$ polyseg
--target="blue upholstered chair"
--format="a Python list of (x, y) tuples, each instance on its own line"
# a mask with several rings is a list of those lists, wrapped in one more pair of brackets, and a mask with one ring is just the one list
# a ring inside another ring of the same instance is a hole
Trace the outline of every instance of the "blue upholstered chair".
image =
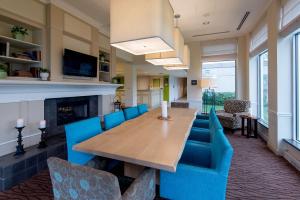
[(104, 115), (104, 124), (105, 130), (108, 130), (117, 126), (121, 124), (125, 121), (125, 119), (123, 111), (117, 111), (119, 112), (115, 112), (108, 114)]
[(196, 117), (196, 119), (209, 120), (209, 115), (205, 114), (197, 114)]
[(138, 110), (140, 115), (145, 113), (149, 111), (148, 110), (147, 104), (140, 104), (136, 107), (138, 107)]
[(209, 127), (209, 120), (205, 119), (195, 119), (193, 123), (193, 127), (204, 128), (208, 129)]
[(68, 156), (68, 161), (75, 164), (84, 165), (94, 158), (94, 155), (89, 154), (76, 151), (72, 149), (74, 145), (75, 145), (90, 138), (99, 134), (102, 133), (102, 130), (99, 117), (96, 117), (92, 118), (73, 123), (66, 125), (65, 126), (66, 137)]
[(223, 128), (216, 114), (215, 110), (211, 109), (209, 116), (209, 129), (204, 128), (192, 127), (190, 133), (189, 138), (187, 139), (201, 142), (205, 142), (207, 143), (211, 142), (212, 139), (217, 129), (221, 129), (222, 130)]
[(206, 145), (192, 141), (188, 141), (185, 148), (181, 159), (178, 165), (175, 173), (164, 171), (160, 171), (160, 196), (164, 198), (175, 200), (213, 200), (224, 200), (226, 195), (226, 189), (229, 170), (233, 153), (233, 150), (222, 130), (217, 130), (213, 141), (211, 145)]
[(134, 119), (135, 118), (139, 116), (140, 115), (137, 107), (130, 107), (125, 109), (124, 110), (124, 115), (126, 120)]
[(155, 170), (151, 169), (145, 169), (135, 181), (130, 186), (122, 196), (117, 176), (101, 170), (98, 170), (84, 166), (73, 165), (63, 160), (52, 157), (47, 160), (49, 168), (54, 196), (54, 200), (68, 199), (69, 200), (75, 199), (82, 200), (90, 200), (94, 199), (111, 200), (153, 200), (155, 197)]

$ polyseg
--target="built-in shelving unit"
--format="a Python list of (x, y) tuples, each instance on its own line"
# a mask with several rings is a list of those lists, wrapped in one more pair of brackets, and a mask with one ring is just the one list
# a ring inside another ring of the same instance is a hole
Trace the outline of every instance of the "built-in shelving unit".
[(26, 59), (18, 58), (7, 56), (1, 56), (0, 54), (0, 60), (4, 61), (5, 62), (17, 63), (26, 64), (39, 64), (42, 62), (40, 61)]
[(29, 25), (27, 26), (23, 24), (21, 26), (28, 29), (28, 35), (26, 35), (24, 40), (14, 39), (10, 33), (11, 28), (14, 26), (20, 26), (19, 21), (9, 20), (5, 21), (0, 21), (1, 25), (0, 34), (0, 63), (7, 67), (8, 78), (14, 77), (19, 78), (39, 78), (39, 70), (43, 65), (43, 50), (42, 43), (44, 35), (40, 28), (34, 27)]
[(27, 49), (32, 49), (39, 48), (37, 49), (41, 48), (41, 45), (28, 42), (19, 40), (12, 38), (6, 36), (0, 35), (0, 42), (4, 42), (4, 43), (8, 42), (13, 46), (22, 48)]
[(110, 72), (110, 54), (106, 52), (102, 51), (99, 51), (99, 81), (109, 82), (111, 81)]

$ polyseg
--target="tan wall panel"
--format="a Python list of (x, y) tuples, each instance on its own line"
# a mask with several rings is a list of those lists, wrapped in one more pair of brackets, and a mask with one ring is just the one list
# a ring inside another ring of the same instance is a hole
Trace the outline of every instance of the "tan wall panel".
[(24, 17), (31, 20), (45, 25), (46, 23), (46, 10), (45, 5), (34, 0), (1, 0), (0, 7), (1, 8), (8, 11)]
[(65, 35), (63, 37), (63, 47), (66, 48), (79, 52), (86, 54), (90, 54), (91, 49), (91, 45), (87, 43), (76, 39)]
[(65, 13), (64, 16), (64, 31), (65, 31), (69, 33), (73, 34), (77, 36), (85, 39), (91, 41), (92, 34), (92, 30), (91, 26), (76, 18), (70, 15)]

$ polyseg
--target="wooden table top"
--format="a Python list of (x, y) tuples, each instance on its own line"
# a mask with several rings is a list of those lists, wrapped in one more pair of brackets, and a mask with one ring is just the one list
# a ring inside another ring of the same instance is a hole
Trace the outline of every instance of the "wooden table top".
[(161, 112), (160, 108), (146, 113), (137, 118), (125, 122), (119, 126), (105, 132), (74, 146), (75, 150), (113, 159), (124, 161), (130, 163), (162, 170), (174, 172), (176, 171), (176, 167), (181, 156), (193, 122), (197, 111), (196, 109), (176, 108), (170, 108), (168, 112), (171, 117), (170, 121), (159, 120), (158, 117)]

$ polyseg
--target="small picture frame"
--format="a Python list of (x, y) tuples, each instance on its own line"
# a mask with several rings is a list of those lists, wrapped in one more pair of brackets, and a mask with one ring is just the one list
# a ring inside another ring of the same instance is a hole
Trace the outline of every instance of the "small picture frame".
[(197, 80), (191, 80), (191, 85), (197, 85)]

